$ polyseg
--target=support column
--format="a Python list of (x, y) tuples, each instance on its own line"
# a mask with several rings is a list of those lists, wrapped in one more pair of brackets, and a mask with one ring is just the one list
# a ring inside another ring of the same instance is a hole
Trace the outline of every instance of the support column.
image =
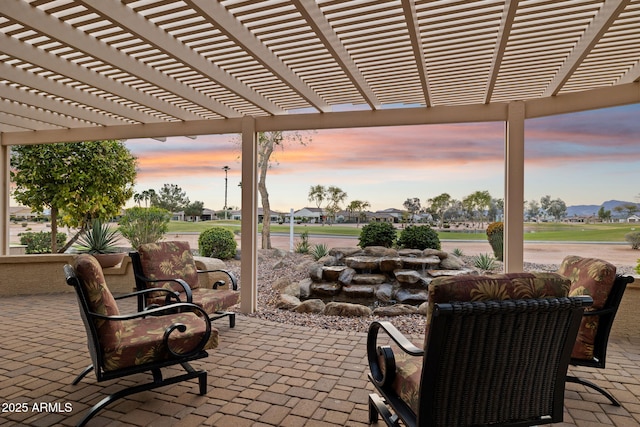
[(10, 251), (9, 247), (10, 243), (10, 231), (9, 227), (10, 209), (10, 175), (9, 170), (10, 164), (10, 146), (4, 145), (2, 143), (2, 135), (0, 132), (0, 256), (8, 255)]
[(505, 200), (504, 205), (505, 209), (504, 232), (504, 272), (523, 272), (523, 264), (524, 214), (524, 134), (525, 104), (519, 101), (510, 103), (508, 107), (508, 114), (506, 126), (505, 151)]
[(258, 222), (257, 195), (257, 184), (258, 180), (257, 169), (257, 140), (255, 128), (255, 119), (251, 117), (244, 117), (242, 123), (242, 154), (241, 163), (242, 167), (241, 226), (241, 274), (242, 280), (240, 310), (244, 313), (254, 313), (257, 309), (257, 226)]

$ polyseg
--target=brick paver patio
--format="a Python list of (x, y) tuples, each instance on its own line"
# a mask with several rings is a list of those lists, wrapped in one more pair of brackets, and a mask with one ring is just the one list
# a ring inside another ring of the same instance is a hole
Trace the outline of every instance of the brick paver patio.
[[(221, 337), (220, 346), (206, 359), (194, 362), (194, 366), (207, 367), (209, 374), (209, 390), (207, 396), (198, 396), (196, 380), (143, 393), (118, 401), (90, 421), (89, 426), (195, 426), (204, 425), (226, 427), (263, 426), (367, 426), (367, 395), (373, 390), (368, 381), (364, 334), (292, 326), (250, 318), (240, 315), (235, 329), (229, 329), (226, 319), (216, 322)], [(32, 426), (75, 425), (82, 413), (108, 393), (133, 383), (134, 377), (98, 384), (91, 373), (77, 386), (69, 385), (75, 376), (90, 363), (84, 330), (73, 293), (54, 295), (4, 298), (0, 303), (0, 426)], [(610, 342), (607, 370), (578, 369), (582, 377), (594, 379), (613, 393), (624, 404), (620, 409), (610, 405), (603, 396), (576, 384), (567, 384), (565, 426), (640, 426), (640, 339), (614, 337)]]

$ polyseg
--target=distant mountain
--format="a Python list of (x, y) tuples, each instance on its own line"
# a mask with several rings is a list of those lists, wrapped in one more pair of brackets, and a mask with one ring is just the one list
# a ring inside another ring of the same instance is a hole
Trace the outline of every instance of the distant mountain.
[(613, 217), (617, 216), (616, 212), (614, 208), (619, 205), (636, 204), (640, 211), (640, 204), (632, 202), (615, 200), (604, 201), (601, 205), (573, 205), (567, 207), (567, 217), (582, 216), (596, 216), (601, 206), (604, 206), (605, 210), (610, 210)]

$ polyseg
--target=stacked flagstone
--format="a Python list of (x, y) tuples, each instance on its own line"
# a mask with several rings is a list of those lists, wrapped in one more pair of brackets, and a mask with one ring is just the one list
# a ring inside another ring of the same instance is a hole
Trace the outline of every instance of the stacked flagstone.
[(348, 316), (364, 316), (372, 314), (370, 306), (377, 306), (372, 312), (379, 315), (399, 315), (417, 312), (420, 305), (427, 301), (427, 287), (434, 277), (448, 275), (473, 274), (474, 270), (466, 268), (461, 260), (455, 256), (442, 251), (430, 249), (423, 250), (405, 249), (398, 250), (381, 247), (367, 247), (363, 249), (357, 248), (332, 248), (327, 255), (308, 267), (309, 276), (296, 284), (290, 284), (288, 290), (282, 289), (279, 307), (299, 312), (309, 312)]

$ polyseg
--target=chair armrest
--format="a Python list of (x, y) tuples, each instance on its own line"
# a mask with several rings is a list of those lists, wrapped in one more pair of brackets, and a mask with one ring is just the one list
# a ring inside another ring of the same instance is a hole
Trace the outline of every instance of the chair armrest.
[[(370, 326), (367, 337), (367, 354), (372, 380), (379, 386), (383, 386), (390, 385), (394, 380), (396, 369), (395, 359), (391, 347), (387, 346), (378, 346), (377, 341), (380, 330), (384, 331), (400, 348), (404, 352), (412, 356), (419, 357), (424, 357), (424, 350), (416, 346), (407, 339), (394, 325), (387, 321), (373, 321)], [(380, 365), (380, 359), (382, 359), (383, 366)]]
[[(198, 275), (199, 274), (208, 273), (215, 273), (217, 272), (225, 274), (229, 277), (231, 285), (230, 288), (233, 290), (237, 290), (237, 280), (234, 275), (230, 272), (226, 270), (220, 269), (214, 269), (212, 270), (197, 270)], [(223, 281), (217, 281), (212, 285), (213, 289), (217, 289), (218, 286), (221, 286), (225, 284)]]
[(173, 350), (169, 344), (169, 336), (176, 330), (181, 333), (186, 332), (186, 325), (178, 322), (173, 322), (166, 327), (163, 336), (163, 344), (173, 357), (189, 357), (198, 353), (203, 350), (211, 335), (211, 321), (205, 311), (200, 307), (191, 303), (174, 303), (165, 306), (157, 307), (145, 311), (128, 314), (109, 316), (93, 312), (88, 312), (89, 318), (93, 318), (111, 321), (121, 321), (137, 319), (146, 317), (150, 315), (154, 316), (171, 315), (180, 312), (194, 312), (196, 319), (201, 320), (205, 323), (205, 332), (202, 338), (195, 347), (191, 350), (180, 353)]
[[(186, 296), (186, 302), (191, 303), (192, 301), (192, 292), (190, 287), (184, 280), (176, 278), (166, 279), (152, 279), (136, 274), (135, 278), (143, 281), (147, 283), (174, 282), (181, 286)], [(170, 300), (170, 296), (167, 296), (166, 302), (168, 303)]]

